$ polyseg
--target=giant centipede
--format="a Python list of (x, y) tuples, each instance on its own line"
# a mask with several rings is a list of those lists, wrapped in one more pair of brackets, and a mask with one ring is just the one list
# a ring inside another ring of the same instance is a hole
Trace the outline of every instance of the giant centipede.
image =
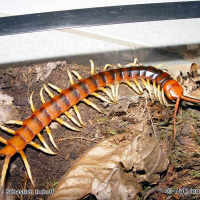
[[(74, 83), (70, 72), (68, 70), (68, 74), (70, 79), (71, 86), (66, 89), (62, 90), (53, 85), (49, 84), (52, 88), (57, 90), (60, 94), (55, 97), (45, 85), (41, 90), (41, 99), (43, 104), (40, 109), (36, 110), (35, 109), (32, 102), (32, 94), (31, 97), (31, 107), (33, 112), (32, 115), (23, 122), (11, 120), (10, 123), (23, 125), (15, 131), (11, 129), (1, 126), (2, 129), (15, 135), (11, 139), (7, 140), (0, 136), (0, 141), (6, 145), (0, 150), (0, 155), (5, 156), (1, 178), (1, 187), (4, 187), (5, 178), (10, 160), (16, 153), (20, 153), (28, 173), (29, 178), (34, 186), (30, 168), (28, 161), (23, 150), (24, 150), (27, 144), (31, 145), (38, 149), (50, 154), (54, 154), (44, 141), (44, 139), (40, 133), (44, 127), (49, 134), (50, 139), (56, 149), (57, 147), (53, 140), (50, 132), (48, 126), (54, 119), (65, 126), (65, 122), (58, 117), (64, 113), (75, 123), (80, 127), (82, 123), (80, 116), (79, 118), (80, 124), (67, 112), (72, 106), (77, 111), (76, 105), (79, 101), (83, 101), (101, 112), (101, 110), (93, 103), (86, 99), (86, 96), (93, 95), (109, 103), (112, 102), (95, 92), (101, 90), (113, 101), (116, 102), (118, 93), (119, 84), (124, 83), (131, 87), (137, 94), (143, 94), (145, 88), (149, 93), (151, 98), (153, 96), (162, 104), (167, 105), (166, 99), (175, 102), (175, 107), (173, 123), (174, 123), (174, 139), (176, 136), (176, 118), (180, 100), (184, 100), (193, 102), (200, 103), (200, 100), (184, 96), (182, 86), (166, 72), (160, 69), (150, 66), (138, 66), (134, 63), (129, 64), (124, 67), (121, 67), (107, 70), (108, 65), (104, 66), (104, 71), (96, 74), (94, 72), (94, 64), (91, 60), (91, 75), (87, 78), (82, 78), (76, 71), (72, 72), (78, 77), (79, 81)], [(45, 102), (42, 92), (43, 88), (50, 96), (52, 100)], [(45, 148), (32, 141), (36, 135), (37, 135), (44, 145)], [(111, 87), (112, 94), (105, 88), (105, 87)], [(77, 113), (79, 115), (78, 110)]]

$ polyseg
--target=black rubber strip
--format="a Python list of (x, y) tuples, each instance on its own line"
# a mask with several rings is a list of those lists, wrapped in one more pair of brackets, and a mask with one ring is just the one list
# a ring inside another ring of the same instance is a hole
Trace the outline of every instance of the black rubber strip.
[(151, 21), (170, 20), (183, 19), (196, 18), (200, 18), (200, 1), (191, 1), (187, 2), (183, 2), (161, 3), (148, 4), (128, 5), (108, 7), (104, 7), (83, 9), (71, 10), (52, 12), (33, 14), (15, 16), (7, 17), (0, 18), (0, 36), (6, 35), (23, 33), (56, 29), (71, 28), (79, 27), (94, 26), (114, 24), (128, 23), (141, 22)]

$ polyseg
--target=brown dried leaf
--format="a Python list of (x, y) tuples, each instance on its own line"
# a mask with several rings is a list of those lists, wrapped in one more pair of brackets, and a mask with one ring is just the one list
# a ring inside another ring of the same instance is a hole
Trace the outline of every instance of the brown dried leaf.
[(76, 163), (64, 176), (55, 190), (54, 194), (49, 198), (52, 200), (71, 200), (80, 199), (90, 193), (95, 195), (98, 200), (118, 200), (116, 199), (125, 200), (129, 200), (138, 199), (138, 193), (142, 191), (141, 182), (157, 183), (161, 176), (158, 174), (166, 170), (169, 162), (158, 143), (157, 140), (150, 127), (146, 125), (141, 124), (140, 128), (143, 127), (143, 131), (134, 130), (134, 134), (130, 133), (126, 133), (113, 136), (101, 142), (89, 151), (81, 158)]

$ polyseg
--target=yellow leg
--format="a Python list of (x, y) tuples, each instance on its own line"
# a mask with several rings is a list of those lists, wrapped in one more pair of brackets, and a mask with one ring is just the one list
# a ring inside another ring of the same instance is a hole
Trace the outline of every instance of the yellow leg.
[(56, 118), (55, 121), (56, 121), (62, 125), (70, 129), (75, 131), (79, 132), (82, 130), (80, 130), (76, 128), (75, 128), (60, 118)]
[(30, 145), (48, 154), (49, 154), (53, 155), (58, 154), (52, 151), (50, 151), (46, 149), (40, 145), (32, 141), (28, 143)]
[(52, 151), (47, 144), (44, 139), (42, 135), (40, 133), (38, 134), (37, 135), (39, 139), (47, 150), (50, 152)]
[(151, 80), (147, 79), (147, 85), (149, 93), (151, 100), (153, 99), (151, 89), (150, 81)]
[(55, 143), (50, 130), (49, 126), (45, 126), (45, 129), (53, 146), (57, 149), (58, 149), (57, 145), (55, 144), (57, 143)]
[(161, 89), (159, 84), (157, 88), (158, 93), (156, 94), (158, 94), (158, 98), (159, 102), (163, 105), (162, 98), (161, 90), (159, 89)]
[(101, 110), (102, 109), (97, 108), (99, 107), (97, 106), (93, 103), (90, 101), (86, 99), (81, 100), (84, 102), (98, 111), (98, 112), (103, 113)]
[(139, 90), (142, 94), (144, 93), (143, 89), (139, 83), (137, 79), (132, 80), (134, 81)]
[(34, 107), (32, 98), (34, 93), (34, 90), (31, 94), (29, 104), (30, 102), (32, 112), (36, 111), (35, 110), (35, 107)]
[(163, 87), (161, 92), (162, 94), (162, 99), (165, 106), (169, 106), (169, 104), (166, 99), (164, 94), (164, 90)]
[(4, 138), (0, 136), (0, 142), (4, 143), (2, 144), (7, 144), (7, 140)]
[(110, 101), (99, 94), (95, 92), (94, 91), (91, 95), (96, 97), (102, 100), (103, 101), (107, 102), (107, 103), (111, 104), (114, 103)]
[(132, 82), (126, 81), (125, 83), (134, 90), (137, 94), (141, 94), (141, 93), (136, 86), (131, 83)]
[(48, 83), (48, 85), (59, 93), (61, 93), (62, 89), (61, 89), (56, 86), (52, 84)]
[(135, 58), (133, 63), (130, 63), (125, 66), (126, 67), (131, 67), (138, 66), (137, 62), (138, 63), (139, 62), (137, 58)]
[(70, 114), (70, 113), (66, 111), (63, 113), (75, 124), (80, 127), (84, 127)]
[(84, 124), (82, 120), (81, 116), (78, 109), (76, 105), (73, 106), (73, 107), (78, 119), (79, 119), (80, 124), (83, 126)]
[(153, 81), (153, 89), (155, 98), (158, 99), (157, 90), (156, 83), (157, 82)]
[(54, 96), (52, 92), (48, 89), (48, 88), (44, 83), (44, 88), (41, 88), (40, 93), (40, 95), (42, 103), (46, 101), (45, 100), (43, 94), (43, 89), (45, 89), (45, 90), (50, 97), (51, 98), (55, 97)]
[(164, 70), (168, 71), (166, 68), (166, 65), (162, 64), (160, 64), (154, 67), (157, 68), (157, 69), (161, 67), (164, 67), (165, 69)]
[(79, 74), (77, 74), (79, 73), (74, 70), (72, 70), (72, 72), (78, 79), (79, 80), (83, 79), (82, 78)]
[(114, 85), (110, 84), (112, 85), (108, 85), (108, 87), (110, 87), (112, 93), (112, 97), (113, 97), (115, 103), (117, 103), (118, 100), (117, 99), (115, 91)]
[(115, 92), (116, 100), (117, 101), (118, 101), (119, 87), (119, 83), (116, 83), (115, 88), (116, 94)]
[(103, 69), (103, 71), (106, 71), (109, 67), (114, 68), (114, 66), (110, 64), (106, 64)]
[(119, 62), (118, 64), (118, 68), (122, 68), (123, 67)]
[(146, 82), (144, 78), (141, 78), (142, 81), (145, 88), (148, 90), (148, 87)]
[(91, 73), (92, 75), (95, 74), (94, 63), (92, 60), (89, 60), (91, 65)]
[(102, 87), (100, 87), (99, 90), (100, 90), (106, 94), (114, 103), (115, 101), (113, 97), (111, 93), (110, 95), (110, 92), (104, 88)]
[(28, 173), (29, 178), (33, 186), (35, 187), (34, 181), (33, 181), (31, 173), (30, 166), (26, 157), (25, 153), (21, 150), (20, 152), (19, 150), (20, 156), (21, 154), (22, 159), (24, 162), (26, 169)]
[(1, 178), (1, 186), (3, 189), (4, 185), (5, 178), (7, 171), (10, 160), (11, 156), (10, 155), (6, 155), (5, 158), (2, 171)]
[(15, 135), (15, 131), (11, 129), (4, 126), (0, 126), (1, 129), (7, 132)]
[(8, 120), (10, 121), (6, 121), (5, 124), (12, 124), (23, 125), (23, 122), (19, 120)]

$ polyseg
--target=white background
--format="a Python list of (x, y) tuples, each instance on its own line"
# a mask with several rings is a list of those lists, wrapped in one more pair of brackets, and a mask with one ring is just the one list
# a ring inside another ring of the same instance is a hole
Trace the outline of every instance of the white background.
[[(200, 44), (200, 19), (189, 19), (187, 20), (164, 21), (156, 22), (148, 22), (128, 24), (111, 25), (94, 27), (81, 28), (65, 30), (58, 30), (21, 34), (17, 35), (3, 36), (0, 37), (0, 64), (5, 63), (10, 63), (36, 60), (54, 58), (65, 57), (78, 55), (98, 53), (111, 51), (134, 50), (147, 47), (153, 48), (178, 45), (193, 44)], [(122, 5), (149, 3), (174, 2), (179, 2), (176, 0), (165, 1), (153, 0), (109, 0), (105, 1), (101, 0), (83, 0), (31, 0), (0, 0), (0, 16), (16, 15), (54, 11), (96, 7)]]

